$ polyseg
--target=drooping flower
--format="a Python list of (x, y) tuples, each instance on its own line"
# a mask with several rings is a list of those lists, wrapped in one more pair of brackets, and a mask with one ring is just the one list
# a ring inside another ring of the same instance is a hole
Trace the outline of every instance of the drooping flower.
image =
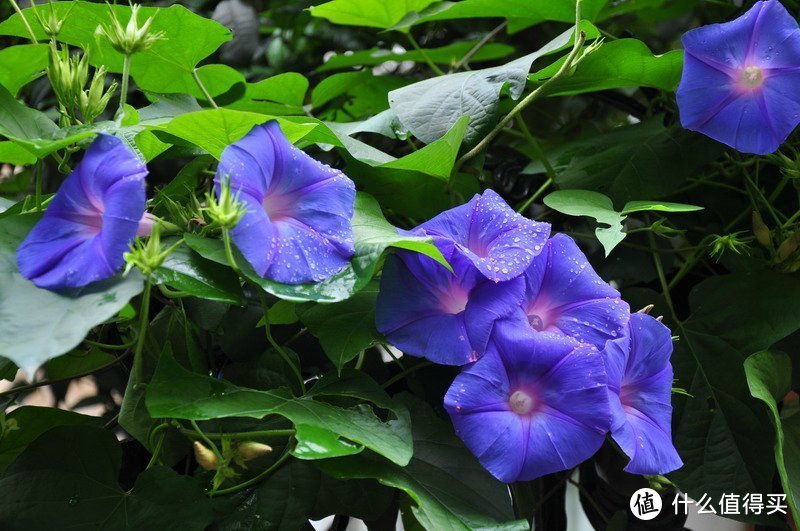
[(762, 154), (774, 152), (800, 122), (800, 35), (797, 22), (777, 0), (757, 1), (752, 8), (736, 20), (722, 24), (713, 24), (689, 31), (682, 38), (685, 51), (684, 69), (677, 94), (681, 123), (686, 128), (697, 131), (743, 152)]
[(464, 256), (451, 244), (441, 246), (443, 255), (453, 269), (453, 272), (427, 256), (408, 251), (400, 251), (387, 258), (382, 274), (379, 293), (376, 304), (376, 327), (391, 344), (408, 354), (423, 357), (440, 364), (461, 365), (474, 361), (483, 354), (495, 321), (510, 314), (518, 309), (525, 287), (520, 277), (506, 282), (496, 283), (488, 279)]
[(451, 241), (455, 243), (458, 250), (471, 260), (474, 265), (487, 277), (497, 282), (511, 279), (520, 275), (541, 250), (550, 233), (550, 224), (533, 221), (513, 211), (498, 194), (488, 188), (482, 195), (476, 195), (467, 203), (444, 212), (419, 226), (412, 233), (431, 235), (437, 245), (443, 242)]
[(111, 276), (124, 265), (124, 254), (137, 233), (145, 211), (145, 178), (147, 171), (145, 164), (121, 139), (101, 133), (87, 150), (81, 162), (62, 184), (43, 216), (18, 248), (17, 261), (21, 275), (41, 287), (51, 289), (76, 288)]
[(247, 207), (247, 212), (232, 232), (234, 242), (258, 274), (273, 281), (290, 284), (322, 281), (340, 271), (354, 254), (354, 239), (350, 222), (354, 212), (355, 184), (344, 174), (317, 161), (290, 143), (275, 121), (253, 128), (244, 138), (228, 146), (222, 154), (215, 181), (218, 195), (224, 179), (230, 179), (230, 188)]
[(611, 435), (630, 460), (624, 470), (638, 474), (664, 474), (681, 467), (682, 462), (672, 442), (671, 433), (671, 400), (673, 372), (670, 362), (672, 343), (670, 330), (651, 316), (641, 313), (633, 313), (630, 318), (628, 330), (624, 336), (608, 343), (604, 351), (613, 418)]
[(516, 320), (524, 326), (540, 332), (549, 332), (569, 336), (602, 349), (607, 341), (622, 336), (629, 314), (629, 306), (621, 298), (619, 292), (601, 279), (593, 269), (577, 245), (569, 236), (558, 234), (546, 242), (543, 250), (523, 274), (526, 286), (525, 296)]
[(489, 472), (504, 482), (528, 480), (573, 467), (593, 455), (601, 446), (610, 426), (611, 416), (602, 354), (591, 345), (583, 345), (570, 338), (553, 334), (537, 334), (504, 321), (497, 323), (485, 355), (475, 363), (464, 368), (446, 394), (444, 403), (458, 435)]

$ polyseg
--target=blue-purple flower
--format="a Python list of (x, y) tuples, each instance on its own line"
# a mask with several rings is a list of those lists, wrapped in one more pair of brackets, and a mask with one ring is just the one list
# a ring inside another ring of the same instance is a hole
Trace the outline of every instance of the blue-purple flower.
[(558, 234), (546, 242), (542, 251), (524, 272), (525, 292), (521, 311), (517, 316), (517, 321), (539, 332), (549, 332), (569, 336), (602, 349), (607, 341), (622, 336), (629, 314), (629, 305), (621, 300), (619, 292), (602, 280), (592, 268), (585, 256), (571, 238), (562, 234)]
[(461, 365), (474, 361), (483, 354), (496, 320), (517, 311), (524, 291), (522, 278), (496, 283), (488, 279), (452, 244), (440, 244), (443, 255), (453, 269), (453, 272), (427, 256), (408, 251), (400, 251), (387, 258), (382, 274), (379, 293), (376, 304), (376, 327), (391, 344), (408, 354), (423, 357), (440, 364)]
[(145, 210), (145, 178), (147, 171), (145, 164), (121, 139), (102, 133), (95, 139), (74, 171), (66, 178), (41, 219), (18, 248), (17, 261), (20, 273), (40, 287), (51, 289), (77, 288), (114, 275), (124, 264), (123, 256), (136, 234)]
[(444, 212), (419, 226), (412, 233), (431, 235), (438, 246), (447, 241), (455, 242), (457, 250), (465, 255), (486, 277), (496, 281), (505, 281), (519, 276), (541, 250), (550, 233), (550, 224), (533, 221), (513, 211), (498, 194), (488, 188), (482, 195), (476, 195), (467, 203)]
[(296, 284), (321, 281), (340, 271), (354, 254), (354, 239), (350, 223), (354, 212), (355, 184), (344, 174), (317, 161), (290, 143), (275, 121), (253, 128), (244, 138), (228, 146), (222, 154), (215, 181), (219, 193), (223, 179), (229, 179), (231, 189), (247, 207), (247, 212), (232, 232), (234, 243), (259, 275), (279, 283)]
[(610, 427), (611, 415), (602, 354), (592, 346), (579, 344), (575, 339), (553, 334), (537, 334), (505, 321), (497, 323), (485, 355), (475, 363), (464, 368), (446, 394), (444, 404), (459, 436), (488, 471), (503, 482), (528, 480), (573, 467), (590, 457), (600, 448)]
[(605, 350), (608, 385), (613, 415), (611, 435), (630, 460), (624, 470), (638, 474), (664, 474), (681, 467), (682, 462), (672, 442), (671, 433), (671, 400), (673, 372), (670, 362), (672, 347), (670, 330), (656, 319), (641, 313), (631, 314), (628, 332), (623, 337), (609, 342)]
[(700, 132), (743, 152), (762, 154), (774, 152), (800, 122), (800, 35), (797, 22), (777, 0), (758, 1), (742, 16), (728, 23), (708, 25), (687, 32), (682, 38), (685, 51), (684, 69), (677, 95), (681, 121), (684, 127)]

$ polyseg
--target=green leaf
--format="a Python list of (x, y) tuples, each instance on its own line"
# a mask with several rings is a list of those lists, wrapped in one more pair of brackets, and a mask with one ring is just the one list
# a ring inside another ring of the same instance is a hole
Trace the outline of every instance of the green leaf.
[(49, 360), (46, 364), (47, 378), (53, 380), (70, 378), (82, 374), (87, 373), (114, 362), (116, 358), (111, 354), (105, 352), (99, 348), (93, 346), (88, 351), (84, 351), (76, 349), (68, 353)]
[[(412, 15), (405, 18), (392, 29), (406, 30), (412, 26), (428, 22), (440, 20), (454, 20), (472, 18), (506, 18), (512, 21), (521, 20), (525, 27), (544, 21), (552, 21), (573, 23), (575, 19), (575, 0), (566, 1), (534, 2), (520, 2), (516, 0), (462, 0), (457, 2), (443, 1), (434, 4), (416, 16)], [(594, 20), (607, 0), (582, 0), (581, 5), (581, 17), (588, 20)]]
[[(204, 88), (208, 91), (212, 98), (224, 94), (232, 89), (235, 85), (242, 85), (243, 91), (246, 81), (243, 75), (237, 70), (229, 66), (221, 64), (209, 64), (197, 68), (197, 75)], [(198, 84), (194, 82), (186, 92), (199, 99), (205, 100), (206, 96), (200, 88)]]
[(0, 321), (0, 355), (10, 359), (31, 376), (40, 365), (49, 359), (69, 351), (78, 345), (93, 327), (112, 317), (143, 289), (142, 276), (134, 272), (124, 277), (115, 277), (91, 284), (83, 288), (58, 292), (54, 292), (39, 288), (19, 274), (16, 263), (16, 249), (38, 218), (37, 216), (13, 216), (0, 220), (0, 315), (4, 316)]
[(238, 101), (226, 106), (234, 109), (272, 115), (299, 114), (305, 113), (302, 108), (309, 85), (308, 79), (300, 73), (287, 72), (253, 83), (248, 83), (243, 97)]
[[(203, 258), (186, 245), (179, 245), (167, 258), (160, 268), (153, 275), (155, 281), (166, 285), (179, 291), (185, 292), (197, 297), (237, 305), (243, 305), (245, 301), (238, 277), (232, 270), (214, 262)], [(175, 239), (168, 239), (163, 243), (168, 246), (174, 243)]]
[[(372, 277), (384, 252), (389, 247), (403, 248), (423, 253), (446, 265), (445, 259), (428, 238), (422, 237), (401, 236), (394, 227), (385, 220), (377, 202), (367, 194), (357, 193), (354, 218), (351, 223), (354, 233), (356, 252), (350, 263), (340, 272), (319, 283), (294, 285), (282, 284), (260, 277), (240, 253), (234, 248), (235, 259), (242, 273), (250, 280), (266, 291), (280, 298), (295, 301), (337, 302), (347, 299), (366, 285)], [(187, 245), (204, 257), (221, 264), (228, 265), (222, 242), (186, 233), (184, 237)]]
[(317, 6), (311, 7), (310, 11), (313, 16), (325, 18), (336, 24), (363, 26), (385, 29), (391, 27), (397, 23), (408, 13), (414, 11), (421, 11), (436, 0), (394, 0), (390, 2), (385, 2), (381, 0), (333, 0)]
[[(660, 55), (653, 55), (644, 43), (635, 39), (620, 39), (606, 42), (587, 57), (580, 62), (572, 74), (556, 81), (548, 89), (548, 95), (552, 96), (574, 94), (629, 87), (652, 87), (667, 91), (675, 91), (679, 82), (683, 64), (683, 52), (676, 50)], [(530, 80), (535, 83), (542, 83), (553, 76), (563, 63), (562, 59), (529, 76)]]
[(584, 190), (560, 190), (551, 193), (543, 199), (544, 204), (553, 209), (562, 213), (573, 216), (586, 216), (591, 217), (606, 227), (597, 227), (595, 233), (604, 248), (607, 257), (615, 246), (623, 240), (625, 236), (622, 223), (626, 217), (615, 210), (611, 199), (601, 193)]
[[(800, 514), (797, 502), (800, 498), (800, 468), (791, 468), (790, 463), (785, 457), (787, 449), (785, 443), (784, 421), (781, 417), (777, 406), (791, 390), (791, 384), (792, 364), (789, 356), (781, 352), (761, 351), (750, 356), (745, 360), (744, 367), (751, 395), (767, 404), (775, 431), (774, 451), (776, 464), (791, 513), (796, 527), (800, 526)], [(800, 458), (796, 456), (793, 461), (797, 462)]]
[[(773, 493), (774, 457), (765, 449), (771, 447), (773, 430), (762, 404), (751, 397), (744, 369), (744, 359), (752, 353), (770, 348), (773, 344), (800, 329), (800, 322), (794, 318), (800, 311), (800, 280), (793, 276), (760, 270), (752, 273), (711, 277), (697, 285), (690, 294), (689, 304), (693, 311), (689, 318), (676, 326), (675, 331), (680, 336), (672, 360), (675, 371), (677, 387), (685, 388), (692, 397), (676, 397), (673, 426), (674, 440), (685, 465), (668, 476), (694, 500), (706, 493), (716, 504), (723, 493)], [(755, 522), (776, 522), (774, 516), (752, 515), (740, 517)], [(746, 300), (747, 310), (742, 312), (742, 302)]]
[[(259, 419), (271, 414), (283, 416), (296, 425), (307, 426), (332, 433), (378, 452), (401, 466), (407, 465), (412, 453), (407, 412), (403, 406), (389, 399), (376, 383), (360, 372), (345, 373), (346, 379), (341, 381), (330, 375), (323, 378), (302, 398), (294, 398), (286, 388), (266, 391), (238, 387), (226, 381), (188, 372), (169, 356), (162, 356), (155, 374), (147, 389), (146, 403), (152, 417), (200, 420), (229, 417), (247, 417)], [(343, 408), (315, 398), (320, 396), (353, 397), (372, 401), (377, 406), (391, 411), (396, 419), (383, 422), (365, 404), (352, 408)], [(298, 433), (298, 442), (313, 446), (314, 440), (299, 439), (302, 434)], [(341, 455), (341, 447), (336, 447), (330, 456)], [(313, 454), (313, 458), (321, 458), (327, 454)], [(302, 433), (314, 435), (317, 431), (311, 430)], [(325, 434), (325, 441), (330, 441), (330, 434)]]
[(330, 121), (348, 121), (365, 117), (371, 117), (388, 108), (387, 92), (409, 85), (410, 81), (403, 77), (388, 75), (373, 75), (370, 69), (360, 71), (336, 73), (326, 78), (316, 86), (312, 92), (312, 105), (318, 109), (325, 106), (326, 111), (319, 116)]
[[(556, 174), (555, 182), (561, 188), (594, 190), (605, 194), (620, 203), (645, 197), (656, 198), (667, 196), (675, 192), (689, 176), (697, 173), (707, 164), (716, 159), (722, 150), (719, 144), (701, 135), (686, 131), (677, 126), (665, 127), (661, 116), (655, 116), (638, 124), (620, 127), (559, 146), (548, 151), (546, 155)], [(535, 173), (543, 171), (539, 162), (532, 162), (522, 173)]]
[[(456, 63), (474, 48), (478, 41), (462, 41), (435, 48), (429, 48), (422, 51), (412, 50), (400, 52), (379, 48), (355, 51), (352, 53), (332, 55), (321, 67), (317, 68), (317, 72), (322, 72), (359, 66), (375, 66), (390, 61), (423, 63), (427, 59), (437, 64), (448, 66)], [(497, 43), (490, 43), (483, 46), (468, 59), (470, 64), (500, 59), (506, 57), (514, 52), (514, 48), (505, 44)]]
[(103, 423), (102, 418), (89, 416), (62, 409), (32, 406), (22, 406), (6, 414), (6, 422), (13, 420), (18, 428), (7, 432), (0, 440), (0, 473), (2, 473), (5, 469), (27, 446), (41, 435), (56, 426), (71, 425), (80, 425), (102, 427)]
[[(269, 308), (268, 313), (269, 321), (271, 325), (282, 325), (293, 324), (297, 322), (298, 318), (295, 310), (297, 305), (293, 302), (284, 300), (279, 300)], [(263, 321), (260, 326), (264, 325)]]
[[(496, 123), (499, 113), (498, 107), (501, 92), (506, 85), (512, 99), (517, 100), (522, 96), (527, 82), (527, 76), (534, 61), (542, 56), (559, 51), (569, 45), (574, 36), (574, 29), (569, 29), (538, 50), (501, 66), (450, 74), (427, 79), (393, 91), (389, 93), (389, 104), (402, 124), (424, 143), (430, 143), (444, 136), (462, 116), (470, 116), (470, 121), (465, 137), (465, 143), (472, 146)], [(587, 35), (598, 32), (590, 23), (584, 23)]]
[(328, 474), (344, 479), (357, 478), (375, 478), (382, 484), (405, 491), (416, 504), (413, 514), (426, 529), (468, 530), (477, 529), (501, 529), (528, 530), (529, 524), (524, 521), (513, 521), (514, 515), (506, 486), (491, 476), (453, 433), (450, 423), (439, 419), (426, 404), (407, 395), (404, 399), (412, 413), (413, 427), (414, 456), (406, 467), (399, 467), (373, 454), (365, 453), (353, 457), (321, 461), (316, 464)]
[(166, 467), (153, 467), (141, 473), (131, 491), (127, 492), (118, 485), (122, 453), (121, 446), (111, 431), (85, 426), (58, 426), (32, 442), (6, 470), (0, 478), (0, 487), (4, 494), (0, 499), (0, 520), (11, 529), (92, 528), (101, 523), (103, 529), (171, 529), (204, 530), (211, 522), (211, 507), (199, 484), (190, 477), (179, 475)]
[[(150, 29), (151, 33), (163, 32), (165, 37), (154, 44), (149, 50), (134, 54), (131, 61), (131, 75), (140, 89), (153, 92), (168, 93), (193, 93), (197, 88), (193, 75), (196, 65), (217, 50), (221, 44), (231, 39), (230, 31), (218, 23), (191, 12), (181, 5), (176, 4), (167, 8), (141, 7), (139, 14), (140, 25), (145, 19), (155, 16)], [(124, 56), (112, 48), (106, 37), (94, 35), (98, 26), (110, 24), (112, 9), (124, 27), (130, 18), (131, 10), (130, 6), (122, 4), (111, 5), (79, 1), (75, 2), (53, 2), (53, 9), (56, 15), (66, 20), (57, 38), (61, 42), (80, 47), (87, 51), (92, 65), (105, 65), (111, 72), (122, 73)], [(28, 36), (19, 14), (15, 14), (0, 24), (0, 35)], [(49, 40), (30, 7), (22, 11), (40, 42)]]
[(682, 212), (690, 212), (703, 210), (703, 207), (679, 203), (656, 201), (629, 201), (624, 206), (620, 213), (624, 215), (636, 212), (645, 211), (658, 211), (679, 213)]
[(4, 86), (12, 95), (16, 95), (22, 87), (41, 76), (48, 63), (48, 46), (44, 44), (28, 44), (12, 46), (0, 50), (0, 85)]
[(0, 141), (0, 163), (6, 163), (16, 165), (30, 165), (36, 162), (37, 157), (19, 145), (11, 141)]
[(296, 122), (260, 114), (228, 109), (212, 109), (188, 113), (177, 116), (165, 125), (154, 126), (154, 130), (161, 130), (186, 141), (206, 151), (218, 159), (227, 146), (241, 139), (255, 126), (274, 119), (278, 121), (282, 130), (291, 142), (296, 142), (310, 133), (320, 123), (308, 118), (302, 122)]
[(326, 354), (340, 371), (344, 365), (379, 339), (380, 335), (375, 328), (375, 302), (379, 290), (377, 282), (373, 281), (366, 287), (347, 300), (332, 304), (307, 304), (298, 308), (298, 315), (311, 334), (318, 338)]

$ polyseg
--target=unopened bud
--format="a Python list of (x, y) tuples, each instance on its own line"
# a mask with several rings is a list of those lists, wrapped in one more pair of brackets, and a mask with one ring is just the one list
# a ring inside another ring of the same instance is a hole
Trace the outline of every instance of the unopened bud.
[(134, 267), (139, 268), (144, 275), (148, 276), (157, 270), (163, 263), (171, 252), (183, 242), (182, 238), (166, 249), (162, 249), (160, 234), (161, 228), (158, 222), (152, 228), (150, 236), (144, 244), (139, 238), (131, 246), (130, 251), (123, 255), (127, 263), (125, 270), (125, 275)]
[(216, 470), (219, 466), (219, 460), (215, 453), (198, 441), (194, 441), (193, 447), (196, 460), (201, 467), (206, 470)]
[(148, 18), (140, 25), (138, 21), (138, 14), (141, 6), (134, 3), (131, 7), (131, 15), (127, 25), (123, 26), (118, 17), (113, 7), (109, 6), (111, 21), (109, 25), (98, 26), (96, 34), (105, 36), (113, 48), (120, 53), (130, 56), (138, 52), (142, 52), (151, 48), (155, 42), (164, 38), (164, 32), (150, 32), (155, 16)]
[(796, 231), (788, 238), (782, 242), (778, 249), (778, 257), (779, 261), (783, 262), (793, 254), (795, 253), (800, 245), (800, 231)]
[(247, 211), (247, 207), (245, 203), (239, 201), (239, 193), (234, 194), (231, 190), (229, 178), (223, 178), (216, 198), (210, 194), (206, 194), (206, 202), (207, 206), (202, 209), (207, 212), (212, 221), (224, 228), (231, 229), (236, 226)]
[(45, 13), (41, 13), (36, 6), (35, 2), (31, 1), (31, 7), (35, 17), (41, 26), (44, 32), (49, 38), (54, 39), (58, 36), (71, 11), (76, 4), (72, 2), (64, 15), (59, 17), (52, 1), (48, 0), (48, 6)]
[(757, 211), (753, 211), (752, 216), (753, 233), (757, 241), (762, 245), (766, 247), (769, 247), (771, 243), (770, 230), (764, 222), (759, 212)]
[(254, 459), (265, 455), (272, 452), (272, 447), (265, 444), (252, 441), (246, 441), (238, 444), (237, 450), (243, 459), (248, 460)]

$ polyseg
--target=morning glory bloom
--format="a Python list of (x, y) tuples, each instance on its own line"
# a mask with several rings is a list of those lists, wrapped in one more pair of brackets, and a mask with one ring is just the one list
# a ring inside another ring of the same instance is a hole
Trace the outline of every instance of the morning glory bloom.
[(223, 179), (229, 179), (231, 189), (247, 207), (247, 212), (232, 231), (234, 243), (260, 276), (280, 283), (295, 284), (321, 281), (340, 271), (349, 261), (354, 252), (354, 239), (350, 222), (354, 212), (355, 184), (341, 172), (317, 161), (289, 142), (276, 121), (255, 127), (242, 139), (230, 145), (223, 151), (215, 180), (218, 194)]
[(467, 203), (444, 212), (414, 229), (411, 233), (431, 236), (438, 247), (444, 242), (452, 241), (456, 244), (456, 248), (467, 257), (487, 277), (497, 282), (511, 279), (520, 275), (541, 250), (550, 233), (550, 224), (533, 221), (513, 211), (499, 195), (491, 189), (487, 189), (482, 195), (476, 195)]
[(521, 311), (515, 318), (524, 326), (539, 332), (548, 332), (569, 336), (602, 349), (607, 341), (622, 336), (629, 316), (629, 306), (621, 300), (619, 292), (601, 279), (593, 269), (575, 242), (569, 236), (558, 234), (546, 242), (542, 251), (524, 273), (526, 289)]
[(687, 32), (682, 38), (685, 51), (684, 69), (677, 94), (681, 123), (685, 128), (700, 132), (743, 152), (765, 154), (776, 151), (800, 121), (800, 34), (797, 22), (777, 0), (758, 1), (742, 16), (728, 23), (707, 25)]
[(64, 181), (42, 217), (18, 248), (17, 261), (20, 273), (40, 287), (51, 289), (77, 288), (114, 275), (124, 264), (124, 254), (137, 233), (141, 220), (145, 226), (148, 218), (143, 219), (146, 198), (144, 177), (148, 174), (145, 164), (120, 138), (101, 133), (89, 147), (80, 163)]
[(609, 393), (613, 415), (611, 435), (630, 460), (624, 470), (636, 474), (664, 474), (681, 467), (683, 463), (673, 445), (671, 435), (671, 399), (673, 376), (670, 358), (673, 349), (670, 330), (651, 316), (641, 313), (631, 314), (628, 333), (619, 339), (609, 342), (605, 351)]
[(474, 361), (483, 354), (496, 320), (506, 316), (517, 310), (523, 295), (524, 285), (520, 277), (506, 282), (496, 283), (488, 279), (464, 256), (452, 244), (442, 246), (443, 255), (453, 269), (453, 273), (428, 256), (409, 251), (399, 251), (387, 258), (381, 277), (380, 290), (376, 304), (376, 327), (390, 343), (407, 354), (424, 357), (434, 362), (447, 365), (462, 365)]
[(505, 321), (497, 323), (485, 355), (475, 363), (464, 368), (446, 394), (444, 402), (457, 434), (488, 471), (503, 482), (524, 481), (573, 467), (590, 457), (601, 447), (610, 426), (611, 416), (602, 354), (592, 346), (579, 344), (575, 339), (553, 334), (536, 334)]

